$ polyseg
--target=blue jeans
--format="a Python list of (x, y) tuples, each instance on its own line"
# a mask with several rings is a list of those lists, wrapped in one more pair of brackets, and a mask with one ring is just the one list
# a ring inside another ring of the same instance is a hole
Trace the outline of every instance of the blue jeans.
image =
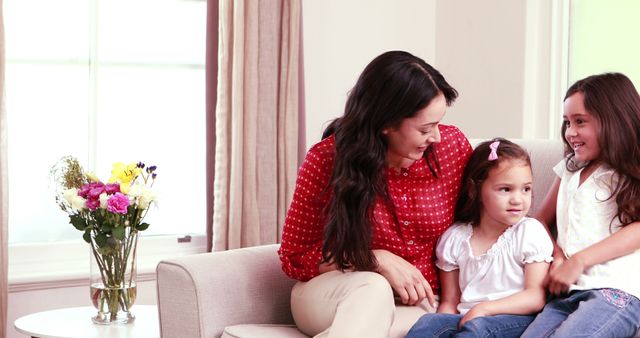
[(413, 326), (405, 338), (458, 337), (485, 337), (518, 338), (533, 320), (535, 316), (517, 315), (501, 315), (478, 317), (466, 322), (464, 326), (457, 328), (462, 315), (456, 314), (425, 314)]
[(548, 303), (521, 337), (530, 338), (553, 337), (634, 337), (640, 326), (640, 299), (617, 289), (593, 289), (595, 290), (574, 291), (564, 297), (556, 298)]

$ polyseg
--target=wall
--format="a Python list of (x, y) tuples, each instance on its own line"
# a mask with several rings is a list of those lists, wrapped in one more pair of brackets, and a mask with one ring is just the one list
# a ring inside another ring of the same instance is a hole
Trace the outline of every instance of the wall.
[(551, 16), (554, 9), (550, 0), (537, 2), (505, 0), (472, 1), (464, 0), (406, 0), (390, 2), (381, 0), (321, 1), (303, 0), (306, 114), (306, 148), (318, 141), (326, 122), (342, 114), (347, 93), (366, 64), (381, 52), (392, 49), (404, 49), (424, 59), (442, 72), (445, 77), (460, 93), (459, 99), (449, 110), (443, 122), (457, 125), (471, 138), (484, 138), (494, 136), (544, 138), (552, 137), (549, 131), (549, 118), (559, 117), (559, 105), (551, 105), (549, 91), (562, 90), (549, 85), (560, 80), (550, 78), (552, 50), (552, 25)]
[(513, 137), (521, 137), (523, 86), (524, 79), (525, 31), (525, 1), (499, 0), (473, 1), (458, 0), (438, 1), (436, 11), (436, 62), (441, 72), (460, 93), (459, 99), (449, 111), (446, 120), (462, 129), (469, 137), (484, 138), (496, 136)]
[(347, 0), (306, 0), (302, 2), (303, 22), (306, 123), (306, 144), (308, 148), (318, 141), (326, 123), (342, 114), (348, 92), (365, 66), (376, 56), (388, 50), (405, 50), (428, 60), (435, 59), (435, 0)]

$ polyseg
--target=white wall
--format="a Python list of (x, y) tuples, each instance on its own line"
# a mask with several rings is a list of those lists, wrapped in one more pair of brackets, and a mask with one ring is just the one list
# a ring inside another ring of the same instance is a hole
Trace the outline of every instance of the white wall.
[(435, 0), (305, 0), (302, 2), (303, 28), (306, 123), (306, 146), (309, 147), (318, 141), (327, 122), (343, 114), (347, 93), (355, 83), (359, 74), (374, 57), (388, 50), (405, 50), (423, 58), (428, 61), (435, 59)]
[(499, 0), (471, 1), (461, 0), (448, 0), (437, 2), (436, 30), (437, 34), (435, 59), (440, 71), (459, 92), (459, 98), (447, 114), (445, 121), (458, 126), (470, 137), (483, 138), (498, 136), (509, 137), (520, 137), (521, 133), (524, 72), (525, 38), (525, 1)]
[(549, 115), (557, 112), (551, 112), (549, 107), (551, 40), (551, 4), (547, 1), (486, 0), (482, 1), (456, 0), (404, 0), (400, 1), (368, 0), (305, 0), (303, 5), (304, 52), (305, 58), (306, 148), (318, 141), (326, 122), (342, 114), (347, 93), (366, 64), (381, 52), (393, 49), (404, 49), (420, 57), (441, 71), (445, 77), (459, 92), (459, 98), (449, 110), (443, 122), (456, 125), (471, 138), (499, 136), (517, 138), (522, 137), (549, 138)]

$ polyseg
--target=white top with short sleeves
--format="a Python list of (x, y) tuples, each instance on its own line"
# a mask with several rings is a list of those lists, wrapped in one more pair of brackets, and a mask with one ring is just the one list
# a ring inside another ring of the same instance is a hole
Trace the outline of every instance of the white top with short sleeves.
[[(581, 170), (573, 172), (566, 170), (565, 160), (561, 160), (552, 170), (561, 178), (556, 207), (556, 220), (558, 232), (557, 242), (568, 258), (576, 253), (606, 238), (620, 229), (620, 221), (616, 218), (617, 205), (615, 201), (615, 196), (611, 197), (614, 188), (618, 178), (614, 170), (604, 164), (599, 167), (579, 186)], [(570, 290), (583, 290), (605, 288), (613, 288), (622, 290), (640, 298), (640, 250), (633, 253), (598, 265), (585, 270)]]
[(442, 235), (436, 249), (437, 261), (436, 266), (445, 271), (451, 271), (459, 269), (459, 283), (461, 294), (460, 303), (456, 309), (463, 315), (478, 303), (507, 297), (524, 289), (524, 264), (538, 262), (552, 262), (553, 245), (543, 225), (538, 221), (532, 218), (524, 217), (517, 223), (508, 228), (489, 249), (486, 253), (476, 257), (472, 250), (470, 239), (473, 233), (473, 228), (472, 224), (455, 223)]

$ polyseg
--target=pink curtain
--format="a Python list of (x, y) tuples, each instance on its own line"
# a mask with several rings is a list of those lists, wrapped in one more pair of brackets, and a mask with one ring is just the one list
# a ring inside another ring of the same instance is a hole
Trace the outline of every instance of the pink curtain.
[(207, 227), (206, 231), (207, 235), (207, 251), (212, 251), (213, 235), (214, 176), (215, 174), (215, 125), (216, 121), (215, 114), (215, 110), (217, 99), (218, 52), (218, 22), (219, 0), (207, 0), (206, 62), (206, 143), (206, 157), (207, 187), (206, 191), (207, 195)]
[[(218, 0), (218, 22), (217, 83), (215, 89), (215, 119), (215, 141), (214, 168), (208, 170), (208, 175), (213, 175), (213, 250), (220, 250), (279, 242), (285, 214), (292, 195), (298, 168), (300, 139), (299, 125), (301, 112), (300, 39), (300, 0), (253, 1), (249, 0)], [(207, 92), (211, 97), (214, 93), (214, 87), (208, 87)], [(214, 71), (214, 67), (207, 67), (208, 72)]]
[(7, 309), (8, 287), (8, 192), (7, 169), (7, 131), (4, 101), (5, 57), (4, 42), (3, 4), (0, 0), (0, 320), (2, 324), (0, 327), (0, 337), (7, 337)]

